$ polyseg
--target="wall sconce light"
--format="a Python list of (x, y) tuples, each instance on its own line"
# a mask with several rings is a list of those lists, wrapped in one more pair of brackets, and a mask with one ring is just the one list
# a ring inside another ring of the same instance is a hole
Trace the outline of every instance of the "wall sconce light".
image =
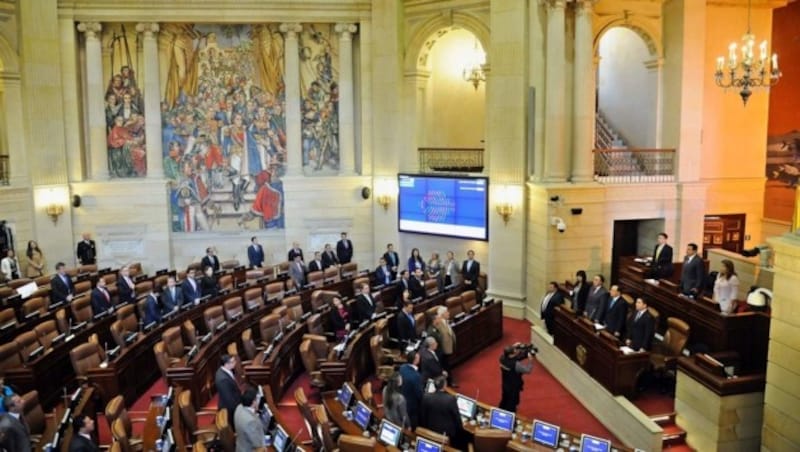
[(517, 204), (520, 197), (516, 192), (515, 187), (504, 186), (500, 185), (496, 192), (496, 211), (502, 218), (506, 226), (514, 212), (516, 204)]
[(56, 202), (52, 202), (46, 206), (45, 211), (47, 215), (51, 218), (54, 224), (57, 224), (58, 218), (62, 215), (64, 211), (64, 207)]
[(390, 179), (381, 179), (376, 181), (375, 186), (374, 195), (376, 202), (388, 211), (388, 208), (397, 191), (396, 187)]

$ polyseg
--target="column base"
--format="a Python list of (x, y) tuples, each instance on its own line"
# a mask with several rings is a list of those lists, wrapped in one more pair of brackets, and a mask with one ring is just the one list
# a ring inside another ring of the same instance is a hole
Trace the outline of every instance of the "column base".
[(578, 183), (588, 183), (595, 182), (594, 176), (576, 176), (571, 179), (571, 182)]
[(567, 182), (567, 180), (566, 176), (547, 176), (543, 178), (542, 182), (549, 183), (562, 183)]

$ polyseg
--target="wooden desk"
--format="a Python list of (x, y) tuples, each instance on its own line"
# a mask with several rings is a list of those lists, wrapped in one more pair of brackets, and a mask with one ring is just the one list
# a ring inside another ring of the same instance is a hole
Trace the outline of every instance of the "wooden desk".
[(634, 396), (636, 389), (636, 383), (640, 374), (650, 366), (649, 353), (633, 353), (626, 355), (619, 349), (619, 345), (595, 333), (593, 325), (587, 324), (583, 319), (578, 319), (560, 307), (555, 309), (554, 340), (555, 345), (614, 395)]
[(259, 354), (251, 365), (245, 367), (245, 378), (253, 384), (270, 387), (269, 398), (280, 399), (298, 374), (303, 370), (303, 366), (299, 351), (303, 335), (308, 332), (306, 323), (300, 323), (291, 332), (284, 332), (284, 336), (280, 343), (275, 345), (272, 352), (265, 361), (263, 353)]
[(497, 301), (474, 314), (469, 314), (451, 327), (456, 337), (456, 346), (449, 363), (452, 367), (464, 362), (496, 341), (501, 339), (503, 334), (503, 306), (502, 301)]
[[(53, 440), (56, 433), (60, 430), (62, 431), (60, 446), (59, 450), (63, 452), (68, 452), (70, 442), (73, 435), (71, 418), (62, 429), (61, 422), (67, 407), (63, 405), (58, 405), (54, 411), (54, 417), (47, 422), (46, 428), (39, 442), (33, 449), (37, 452), (43, 452), (46, 444), (50, 444)], [(85, 387), (81, 396), (76, 404), (72, 412), (73, 416), (77, 415), (88, 414), (95, 420), (97, 415), (93, 412), (86, 412), (90, 409), (94, 411), (94, 407), (88, 409), (87, 407), (94, 397), (94, 390), (90, 387)]]

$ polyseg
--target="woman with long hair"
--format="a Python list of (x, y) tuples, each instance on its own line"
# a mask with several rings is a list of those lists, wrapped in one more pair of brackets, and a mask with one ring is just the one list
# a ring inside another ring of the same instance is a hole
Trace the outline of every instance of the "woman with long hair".
[(587, 276), (585, 270), (580, 270), (576, 272), (576, 278), (571, 291), (574, 311), (579, 315), (583, 313), (586, 303), (590, 287), (591, 284), (587, 282)]
[(738, 295), (739, 281), (732, 261), (726, 259), (721, 261), (721, 266), (714, 284), (713, 295), (713, 300), (718, 303), (720, 309), (723, 314), (729, 314), (735, 311), (736, 305), (735, 301)]
[(403, 428), (410, 428), (410, 424), (406, 405), (406, 401), (401, 389), (402, 385), (402, 377), (399, 372), (395, 372), (390, 378), (383, 389), (383, 393), (384, 417), (389, 421)]
[(424, 272), (426, 268), (426, 265), (424, 261), (421, 257), (420, 252), (418, 248), (413, 248), (410, 256), (408, 260), (408, 266), (407, 268), (409, 272), (413, 274), (416, 269), (420, 269)]
[(26, 253), (28, 260), (26, 268), (26, 277), (31, 278), (35, 278), (44, 275), (45, 259), (42, 252), (38, 246), (37, 242), (33, 240), (29, 240)]

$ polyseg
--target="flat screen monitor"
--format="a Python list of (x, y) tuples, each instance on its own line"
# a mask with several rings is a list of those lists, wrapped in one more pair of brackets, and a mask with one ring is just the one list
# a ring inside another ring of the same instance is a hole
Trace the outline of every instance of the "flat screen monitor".
[(379, 431), (378, 438), (382, 443), (395, 447), (399, 446), (402, 436), (402, 428), (384, 419), (381, 423)]
[(167, 430), (164, 435), (164, 440), (162, 446), (161, 452), (173, 452), (175, 449), (175, 443), (174, 436), (171, 430)]
[(369, 407), (362, 401), (358, 401), (355, 408), (354, 416), (354, 420), (356, 424), (364, 430), (368, 429), (371, 419), (372, 413)]
[(342, 386), (338, 394), (339, 401), (346, 410), (349, 407), (352, 400), (353, 392), (354, 392), (351, 386), (346, 382)]
[(477, 405), (475, 400), (465, 397), (461, 395), (457, 395), (456, 399), (460, 415), (465, 418), (469, 419), (473, 419), (476, 415)]
[(533, 440), (541, 444), (554, 448), (556, 448), (558, 444), (560, 431), (560, 427), (547, 423), (538, 420), (534, 420), (532, 430), (532, 436)]
[(264, 405), (260, 411), (259, 416), (265, 431), (267, 431), (270, 429), (273, 417), (271, 411), (267, 405)]
[(442, 446), (430, 440), (424, 438), (420, 436), (417, 436), (417, 440), (415, 452), (442, 452)]
[(288, 446), (289, 440), (288, 436), (285, 430), (279, 425), (275, 428), (274, 440), (273, 445), (276, 451), (280, 452), (284, 452)]
[(496, 408), (493, 408), (490, 413), (490, 428), (492, 428), (513, 432), (514, 427), (515, 415), (514, 413)]
[(609, 452), (611, 448), (611, 445), (609, 440), (604, 439), (585, 434), (582, 434), (580, 444), (580, 452)]
[(412, 174), (398, 174), (399, 195), (398, 200), (398, 229), (402, 232), (420, 233), (480, 240), (488, 240), (488, 177), (458, 177)]

